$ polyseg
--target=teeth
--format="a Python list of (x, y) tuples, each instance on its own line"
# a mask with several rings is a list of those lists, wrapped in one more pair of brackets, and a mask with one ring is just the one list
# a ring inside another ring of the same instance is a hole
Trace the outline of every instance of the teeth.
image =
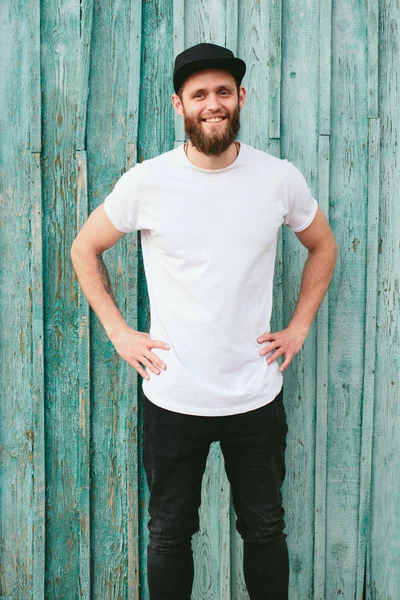
[(218, 122), (224, 119), (221, 117), (216, 117), (218, 118), (205, 119), (206, 122)]

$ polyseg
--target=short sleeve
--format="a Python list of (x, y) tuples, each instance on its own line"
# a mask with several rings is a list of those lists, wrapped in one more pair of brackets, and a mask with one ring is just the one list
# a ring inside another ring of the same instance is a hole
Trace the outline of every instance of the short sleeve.
[(284, 207), (284, 224), (295, 232), (300, 232), (309, 226), (312, 222), (316, 214), (319, 205), (313, 196), (304, 176), (298, 168), (291, 162), (287, 160), (288, 168), (285, 174), (284, 195), (283, 201)]
[(110, 194), (104, 199), (104, 208), (107, 215), (113, 225), (121, 232), (126, 233), (141, 229), (141, 217), (140, 204), (141, 192), (140, 188), (141, 170), (141, 163), (137, 163), (136, 165), (128, 170), (119, 178)]

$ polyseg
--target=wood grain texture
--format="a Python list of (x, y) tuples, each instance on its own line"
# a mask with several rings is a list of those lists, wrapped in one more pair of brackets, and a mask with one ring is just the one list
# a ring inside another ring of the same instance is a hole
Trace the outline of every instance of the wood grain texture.
[[(284, 504), (286, 508), (287, 540), (290, 556), (290, 596), (301, 600), (313, 597), (313, 550), (315, 530), (315, 443), (316, 371), (316, 323), (314, 322), (302, 349), (284, 373), (284, 396), (289, 428), (286, 454), (287, 474), (283, 489)], [(317, 200), (319, 159), (318, 152), (318, 101), (319, 67), (317, 58), (319, 53), (319, 2), (313, 2), (303, 5), (291, 1), (283, 5), (282, 24), (281, 156), (291, 161), (301, 170), (314, 196)], [(283, 323), (286, 327), (292, 315), (298, 295), (302, 270), (307, 254), (306, 250), (291, 231), (283, 227)]]
[[(185, 49), (185, 29), (184, 25), (185, 13), (185, 0), (173, 0), (173, 59)], [(184, 128), (183, 118), (174, 111), (174, 129), (175, 133), (174, 148), (180, 145), (186, 141), (186, 136)], [(174, 91), (172, 83), (172, 89), (171, 94), (176, 92)]]
[(376, 117), (378, 109), (378, 62), (379, 30), (378, 19), (379, 7), (378, 2), (369, 2), (367, 18), (368, 34), (368, 155), (368, 203), (366, 279), (365, 330), (365, 353), (363, 391), (361, 442), (359, 518), (358, 535), (357, 567), (356, 598), (370, 597), (371, 584), (370, 580), (371, 572), (368, 549), (371, 518), (371, 493), (374, 408), (376, 356), (377, 306), (377, 289), (379, 228), (380, 166), (380, 119)]
[(44, 369), (44, 329), (43, 306), (43, 252), (41, 142), (41, 124), (40, 111), (41, 105), (40, 82), (40, 2), (31, 2), (29, 11), (30, 39), (30, 125), (29, 138), (30, 160), (30, 191), (32, 208), (31, 217), (32, 266), (31, 273), (32, 348), (32, 380), (33, 426), (30, 434), (33, 451), (33, 508), (32, 521), (33, 525), (32, 556), (33, 566), (32, 583), (27, 595), (32, 594), (33, 598), (44, 598), (45, 592), (45, 446), (45, 415), (44, 396), (45, 392)]
[(366, 45), (367, 41), (367, 18), (366, 5), (346, 2), (334, 6), (332, 16), (332, 91), (331, 140), (331, 224), (339, 246), (339, 254), (329, 296), (330, 325), (329, 336), (329, 376), (327, 488), (326, 590), (328, 596), (346, 598), (355, 594), (357, 576), (361, 432), (361, 420), (363, 396), (363, 379), (365, 355), (364, 317), (366, 288), (365, 275), (366, 253), (368, 138)]
[[(326, 537), (327, 465), (328, 408), (329, 355), (329, 289), (318, 311), (316, 319), (317, 336), (316, 341), (317, 356), (316, 363), (316, 403), (315, 422), (316, 426), (315, 443), (315, 508), (313, 574), (313, 595), (315, 600), (325, 600)], [(331, 124), (330, 120), (331, 112), (331, 59), (332, 37), (331, 27), (332, 3), (320, 3), (319, 28), (320, 43), (319, 52), (319, 67), (318, 146), (318, 200), (319, 206), (329, 222), (330, 218), (329, 209), (330, 187), (330, 136)]]
[[(92, 597), (138, 599), (140, 582), (139, 489), (138, 391), (136, 370), (119, 357), (98, 320), (94, 317), (91, 326), (92, 409), (92, 487), (92, 563), (102, 567), (92, 572)], [(92, 210), (101, 203), (123, 173), (136, 163), (139, 114), (141, 54), (141, 5), (136, 2), (124, 2), (115, 5), (95, 4), (93, 16), (92, 52), (88, 110), (88, 154), (91, 167), (89, 171), (89, 186)], [(108, 268), (116, 301), (128, 325), (137, 330), (137, 299), (138, 263), (137, 233), (133, 232), (104, 254), (104, 260)]]
[[(77, 500), (79, 516), (79, 595), (82, 600), (89, 600), (91, 596), (91, 560), (90, 537), (91, 532), (90, 511), (90, 428), (91, 421), (90, 408), (90, 307), (79, 285), (78, 287), (77, 317), (78, 321), (78, 358), (79, 411), (78, 458), (78, 496)], [(92, 35), (92, 24), (93, 4), (92, 0), (88, 0), (80, 4), (80, 36), (79, 57), (76, 84), (78, 88), (77, 105), (76, 154), (75, 158), (76, 170), (75, 174), (76, 188), (76, 216), (77, 230), (79, 231), (89, 216), (87, 174), (87, 153), (85, 149), (90, 59), (90, 51)]]
[[(79, 542), (79, 594), (82, 599), (89, 600), (91, 594), (90, 587), (91, 558), (90, 553), (90, 530), (91, 526), (90, 519), (90, 360), (89, 305), (79, 285), (78, 293), (78, 353), (79, 401), (78, 476)], [(77, 207), (76, 206), (77, 226), (78, 230), (82, 227), (88, 216), (87, 173), (87, 155), (85, 150), (77, 151), (76, 157)], [(85, 107), (87, 98), (85, 95)]]
[[(127, 386), (128, 396), (131, 400), (127, 405), (127, 442), (126, 446), (127, 508), (127, 538), (128, 600), (138, 600), (140, 593), (140, 578), (142, 550), (140, 546), (140, 534), (139, 529), (141, 516), (140, 505), (141, 450), (139, 432), (140, 409), (138, 383), (138, 375), (135, 369), (127, 366)], [(138, 143), (140, 99), (140, 85), (142, 61), (141, 51), (142, 37), (142, 4), (140, 0), (132, 0), (130, 6), (130, 46), (127, 106), (127, 126), (126, 161), (127, 169), (137, 163), (138, 157), (137, 147)], [(124, 240), (127, 246), (126, 271), (126, 319), (132, 329), (138, 330), (138, 232), (132, 232), (131, 239)]]
[(376, 359), (372, 461), (371, 528), (369, 539), (369, 565), (370, 572), (368, 594), (373, 600), (398, 598), (400, 586), (400, 520), (399, 515), (400, 465), (399, 461), (400, 415), (399, 405), (400, 397), (400, 293), (399, 289), (400, 273), (399, 251), (400, 247), (400, 205), (399, 201), (400, 171), (399, 137), (400, 133), (400, 79), (399, 40), (400, 7), (399, 2), (391, 1), (386, 4), (380, 3), (379, 34), (379, 107), (380, 129), (380, 180), (379, 213), (378, 274), (376, 339)]
[(42, 153), (43, 185), (43, 251), (44, 334), (46, 457), (46, 552), (45, 597), (59, 598), (77, 596), (79, 588), (81, 525), (79, 517), (80, 501), (80, 465), (81, 451), (79, 442), (81, 437), (79, 408), (79, 332), (76, 279), (70, 259), (70, 248), (76, 232), (76, 106), (81, 96), (79, 87), (80, 29), (80, 16), (79, 5), (47, 3), (41, 6)]
[[(315, 516), (314, 532), (313, 583), (313, 594), (314, 600), (325, 600), (326, 531), (326, 489), (328, 418), (328, 389), (329, 367), (328, 347), (329, 327), (329, 289), (319, 309), (316, 319), (316, 348), (317, 352), (316, 363), (316, 382), (315, 437), (315, 504), (314, 508)], [(330, 137), (324, 134), (319, 136), (318, 203), (329, 222), (329, 173), (330, 151)], [(328, 36), (327, 44), (331, 40)], [(320, 109), (323, 108), (320, 102)]]
[[(138, 161), (149, 159), (172, 148), (174, 144), (174, 113), (170, 97), (173, 91), (172, 77), (173, 73), (173, 3), (168, 0), (162, 0), (156, 3), (148, 1), (142, 3), (141, 75), (138, 138)], [(149, 517), (148, 509), (149, 492), (140, 453), (139, 507), (140, 545), (140, 566), (139, 589), (141, 598), (148, 598), (147, 567), (147, 547), (149, 539), (147, 526)], [(139, 236), (137, 283), (137, 328), (141, 331), (149, 332), (151, 320), (148, 295), (141, 246)], [(143, 427), (140, 413), (138, 436), (142, 452)], [(138, 375), (139, 391), (139, 409), (141, 409), (141, 392), (142, 378)], [(150, 373), (150, 377), (156, 377), (155, 374)]]
[[(0, 494), (0, 597), (9, 597), (17, 592), (22, 597), (29, 597), (33, 584), (41, 592), (44, 569), (44, 530), (43, 375), (43, 306), (41, 265), (42, 257), (40, 173), (40, 148), (39, 87), (38, 36), (32, 30), (40, 17), (38, 4), (34, 4), (20, 24), (20, 6), (1, 6), (0, 101), (0, 283)], [(33, 480), (37, 467), (37, 481)]]

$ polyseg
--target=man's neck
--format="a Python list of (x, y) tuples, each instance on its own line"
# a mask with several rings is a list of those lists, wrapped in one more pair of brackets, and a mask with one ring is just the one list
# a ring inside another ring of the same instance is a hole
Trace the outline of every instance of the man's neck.
[[(209, 170), (223, 169), (233, 163), (236, 159), (238, 154), (238, 150), (235, 143), (232, 143), (228, 149), (220, 155), (206, 155), (200, 152), (189, 142), (186, 144), (186, 153), (189, 160), (197, 167)], [(238, 142), (239, 150), (240, 148), (240, 142)]]

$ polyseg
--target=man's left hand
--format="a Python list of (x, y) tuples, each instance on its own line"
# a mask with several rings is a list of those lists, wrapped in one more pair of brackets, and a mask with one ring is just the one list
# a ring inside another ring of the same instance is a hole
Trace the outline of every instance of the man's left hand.
[(260, 350), (259, 354), (262, 356), (273, 350), (277, 350), (267, 359), (267, 364), (270, 364), (280, 356), (284, 355), (285, 359), (279, 369), (282, 373), (290, 363), (292, 359), (301, 349), (308, 334), (308, 330), (301, 329), (294, 326), (288, 326), (287, 328), (277, 332), (265, 333), (258, 338), (257, 337), (257, 342), (262, 343), (268, 341), (269, 343)]

